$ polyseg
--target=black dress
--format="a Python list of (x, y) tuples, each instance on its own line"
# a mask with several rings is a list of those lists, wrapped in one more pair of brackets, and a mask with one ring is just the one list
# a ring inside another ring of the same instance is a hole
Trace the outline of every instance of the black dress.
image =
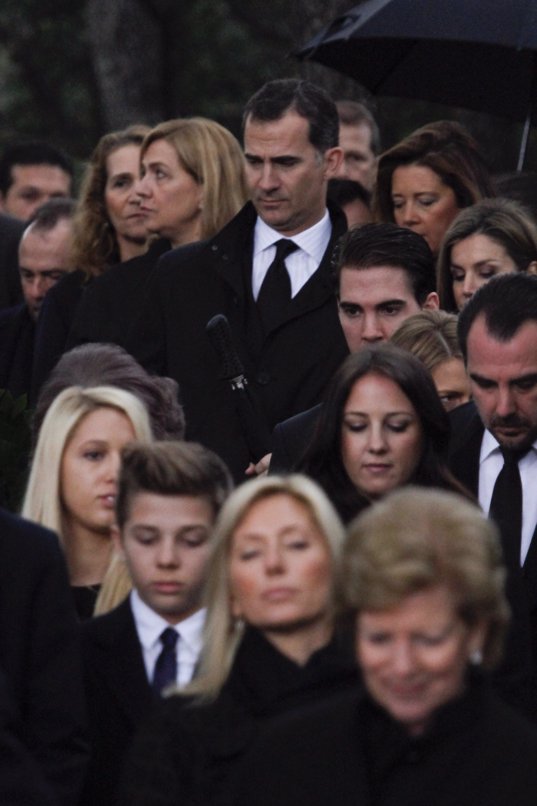
[(301, 667), (282, 654), (256, 630), (249, 629), (241, 643), (228, 680), (217, 699), (209, 705), (194, 705), (178, 695), (165, 701), (139, 733), (125, 770), (123, 790), (120, 803), (131, 806), (212, 806), (232, 803), (235, 788), (233, 782), (238, 763), (252, 743), (260, 725), (265, 724), (275, 716), (318, 701), (339, 691), (356, 690), (358, 675), (351, 649), (342, 641), (334, 640), (324, 648), (314, 653), (306, 665)]
[(235, 806), (378, 806), (534, 806), (537, 802), (537, 729), (495, 697), (485, 680), (473, 680), (464, 695), (439, 709), (429, 732), (415, 739), (364, 694), (345, 694), (297, 716), (290, 716), (269, 727), (244, 761), (238, 776)]

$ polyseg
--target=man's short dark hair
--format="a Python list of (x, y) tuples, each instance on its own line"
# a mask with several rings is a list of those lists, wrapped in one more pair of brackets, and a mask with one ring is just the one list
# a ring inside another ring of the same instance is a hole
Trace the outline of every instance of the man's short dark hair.
[(336, 106), (326, 91), (320, 87), (308, 81), (295, 79), (281, 79), (268, 82), (249, 99), (243, 111), (243, 131), (248, 118), (263, 122), (269, 122), (281, 119), (287, 112), (293, 111), (309, 121), (309, 140), (313, 147), (322, 153), (328, 149), (337, 146), (339, 141), (339, 121)]
[(116, 503), (116, 513), (118, 526), (122, 529), (128, 519), (132, 497), (141, 493), (151, 493), (164, 496), (193, 496), (206, 498), (213, 510), (215, 518), (232, 489), (231, 477), (225, 464), (216, 454), (199, 444), (185, 442), (163, 441), (149, 444), (135, 443), (122, 450), (122, 462), (118, 482), (118, 491)]
[(371, 194), (361, 183), (354, 180), (339, 178), (332, 178), (328, 180), (327, 191), (327, 196), (328, 200), (341, 207), (357, 200), (361, 202), (369, 209), (371, 205)]
[(345, 125), (367, 125), (371, 132), (371, 140), (370, 144), (372, 152), (376, 155), (380, 154), (381, 146), (380, 134), (378, 125), (373, 115), (369, 109), (365, 104), (355, 101), (345, 99), (336, 101), (336, 106), (340, 122)]
[(39, 141), (17, 142), (6, 147), (0, 159), (0, 192), (5, 196), (13, 182), (12, 169), (15, 165), (48, 165), (58, 167), (64, 171), (72, 178), (74, 174), (73, 164), (69, 157), (59, 149), (47, 143)]
[(55, 197), (42, 204), (35, 212), (28, 222), (27, 228), (32, 227), (33, 231), (49, 231), (55, 228), (61, 219), (72, 219), (76, 206), (76, 200), (66, 197)]
[(389, 223), (370, 223), (350, 230), (339, 240), (334, 259), (334, 267), (336, 286), (338, 290), (341, 270), (345, 268), (364, 270), (381, 266), (386, 266), (401, 269), (407, 273), (415, 299), (420, 306), (424, 304), (428, 295), (435, 290), (435, 274), (434, 257), (425, 239), (411, 230)]
[(528, 321), (537, 321), (537, 278), (524, 272), (497, 275), (476, 291), (461, 311), (458, 323), (458, 339), (464, 359), (467, 360), (467, 342), (470, 329), (477, 318), (483, 314), (488, 332), (498, 341), (506, 342), (512, 339), (517, 331)]

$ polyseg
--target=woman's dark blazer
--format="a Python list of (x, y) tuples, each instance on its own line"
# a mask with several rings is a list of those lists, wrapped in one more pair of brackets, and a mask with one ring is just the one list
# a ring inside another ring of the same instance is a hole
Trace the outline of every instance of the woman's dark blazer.
[(499, 701), (483, 681), (474, 681), (462, 698), (442, 708), (428, 734), (412, 740), (402, 727), (364, 695), (348, 693), (295, 716), (290, 716), (268, 727), (240, 767), (234, 806), (379, 806), (516, 806), (534, 806), (537, 802), (537, 728)]
[(257, 631), (249, 629), (240, 646), (228, 680), (219, 696), (213, 703), (201, 706), (186, 702), (182, 697), (174, 696), (166, 700), (140, 732), (125, 769), (124, 784), (120, 803), (129, 806), (221, 806), (232, 803), (234, 790), (232, 783), (237, 764), (251, 745), (260, 724), (264, 724), (276, 715), (316, 702), (339, 691), (356, 689), (358, 677), (351, 649), (335, 641), (314, 654), (305, 666), (300, 667), (279, 652)]

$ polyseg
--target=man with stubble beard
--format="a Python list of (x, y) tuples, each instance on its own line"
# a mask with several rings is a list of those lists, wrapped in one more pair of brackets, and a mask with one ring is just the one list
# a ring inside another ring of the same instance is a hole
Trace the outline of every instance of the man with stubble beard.
[[(457, 478), (475, 493), (485, 513), (494, 519), (499, 527), (507, 575), (506, 589), (512, 610), (511, 644), (506, 645), (506, 661), (522, 670), (524, 663), (522, 656), (517, 661), (517, 649), (523, 651), (524, 635), (531, 634), (530, 645), (532, 665), (537, 670), (537, 499), (535, 492), (537, 481), (537, 278), (523, 273), (500, 275), (478, 290), (460, 314), (459, 339), (470, 379), (473, 401), (453, 411), (451, 417), (453, 434), (450, 449), (450, 466)], [(529, 707), (535, 714), (537, 676), (532, 672), (532, 693)]]

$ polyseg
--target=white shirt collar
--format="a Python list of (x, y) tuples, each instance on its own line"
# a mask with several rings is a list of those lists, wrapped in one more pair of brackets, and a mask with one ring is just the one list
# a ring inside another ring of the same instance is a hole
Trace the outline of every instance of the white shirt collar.
[(160, 637), (164, 629), (171, 627), (177, 631), (183, 643), (197, 650), (200, 645), (206, 610), (202, 608), (175, 625), (172, 625), (159, 615), (142, 600), (134, 588), (130, 595), (130, 602), (140, 643), (145, 650), (151, 650), (159, 643)]
[[(326, 208), (323, 217), (311, 227), (289, 238), (319, 264), (322, 259), (331, 235), (331, 219)], [(268, 226), (259, 215), (256, 221), (254, 233), (254, 248), (253, 253), (254, 257), (283, 238), (283, 234)]]
[[(480, 454), (480, 464), (487, 460), (493, 453), (500, 453), (500, 445), (498, 441), (488, 429), (485, 429), (482, 440)], [(535, 441), (532, 446), (533, 450), (537, 450), (537, 441)]]

